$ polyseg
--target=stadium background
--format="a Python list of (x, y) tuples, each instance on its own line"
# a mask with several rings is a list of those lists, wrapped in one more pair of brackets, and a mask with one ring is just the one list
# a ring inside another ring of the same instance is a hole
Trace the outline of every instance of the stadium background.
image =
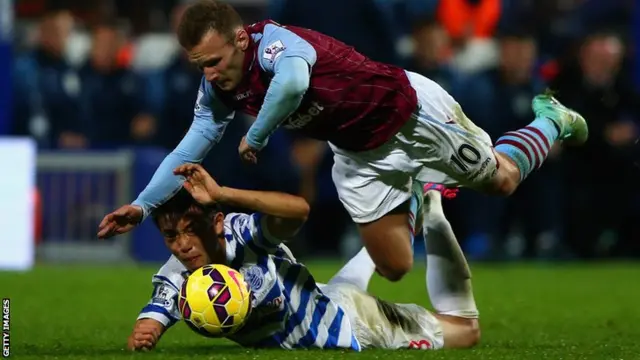
[[(636, 257), (640, 255), (638, 171), (633, 165), (633, 145), (638, 133), (640, 68), (635, 52), (640, 20), (632, 1), (396, 0), (323, 1), (283, 0), (232, 0), (248, 23), (268, 16), (280, 22), (314, 28), (343, 40), (374, 59), (397, 64), (435, 79), (459, 99), (468, 115), (495, 139), (505, 131), (526, 125), (533, 117), (528, 103), (533, 95), (550, 85), (566, 104), (582, 111), (590, 123), (591, 137), (585, 148), (555, 150), (541, 171), (533, 174), (511, 199), (491, 198), (463, 190), (460, 198), (447, 204), (447, 212), (467, 253), (471, 258), (495, 260), (530, 258), (559, 259), (573, 258)], [(129, 235), (106, 243), (95, 240), (96, 225), (105, 213), (135, 198), (165, 154), (176, 145), (190, 124), (199, 74), (183, 60), (171, 32), (185, 1), (65, 1), (25, 0), (16, 2), (13, 22), (8, 1), (2, 2), (3, 44), (0, 48), (0, 70), (2, 74), (0, 134), (30, 136), (38, 143), (36, 239), (39, 257), (46, 260), (128, 259), (160, 262), (167, 253), (150, 221)], [(278, 131), (254, 168), (240, 164), (236, 145), (252, 120), (241, 117), (230, 126), (223, 141), (216, 146), (204, 163), (223, 185), (303, 194), (313, 206), (309, 223), (294, 246), (299, 254), (332, 257), (350, 255), (360, 244), (338, 200), (330, 178), (331, 155), (326, 146)]]

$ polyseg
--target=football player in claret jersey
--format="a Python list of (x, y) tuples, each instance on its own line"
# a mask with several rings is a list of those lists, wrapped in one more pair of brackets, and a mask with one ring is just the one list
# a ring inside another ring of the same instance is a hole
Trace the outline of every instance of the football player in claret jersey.
[(182, 182), (171, 171), (180, 164), (200, 162), (223, 135), (226, 126), (238, 111), (257, 117), (245, 137), (240, 140), (239, 152), (242, 159), (249, 162), (257, 162), (259, 150), (266, 146), (270, 135), (280, 126), (328, 142), (335, 155), (332, 176), (340, 199), (359, 229), (362, 239), (380, 274), (396, 282), (413, 267), (412, 241), (422, 196), (422, 184), (429, 182), (450, 186), (465, 186), (487, 193), (509, 196), (532, 171), (541, 166), (554, 143), (561, 141), (576, 144), (586, 142), (589, 130), (581, 115), (565, 107), (549, 94), (537, 95), (531, 103), (536, 119), (525, 128), (509, 132), (497, 140), (495, 148), (486, 132), (474, 125), (454, 99), (436, 83), (418, 74), (393, 66), (372, 61), (340, 41), (312, 30), (264, 21), (246, 27), (237, 12), (229, 5), (213, 0), (204, 0), (187, 7), (177, 32), (178, 39), (192, 62), (200, 67), (204, 74), (197, 97), (193, 123), (183, 140), (163, 162), (148, 185), (131, 205), (126, 205), (106, 216), (100, 225), (98, 236), (103, 238), (129, 231), (178, 190)]
[[(150, 349), (156, 345), (163, 333), (181, 317), (177, 306), (179, 290), (189, 273), (208, 263), (224, 264), (241, 272), (253, 295), (250, 314), (243, 326), (228, 338), (241, 345), (262, 348), (293, 348), (351, 349), (357, 351), (367, 348), (406, 349), (466, 348), (475, 345), (479, 339), (478, 311), (473, 297), (468, 266), (442, 210), (439, 191), (427, 191), (424, 216), (426, 232), (428, 289), (435, 313), (415, 304), (393, 304), (370, 295), (365, 291), (376, 268), (366, 250), (362, 249), (326, 284), (317, 283), (307, 267), (297, 261), (281, 240), (292, 235), (303, 224), (308, 208), (303, 198), (279, 193), (222, 188), (198, 165), (183, 165), (176, 171), (186, 177), (186, 188), (191, 194), (182, 191), (155, 211), (153, 217), (173, 255), (153, 278), (154, 291), (151, 299), (139, 314), (128, 344), (131, 350)], [(257, 211), (251, 214), (233, 213), (224, 215), (215, 208), (215, 203), (229, 203)]]

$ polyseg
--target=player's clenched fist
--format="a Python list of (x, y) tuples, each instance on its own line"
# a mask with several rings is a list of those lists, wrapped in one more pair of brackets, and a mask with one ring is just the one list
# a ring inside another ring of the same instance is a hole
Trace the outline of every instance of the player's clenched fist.
[(128, 349), (134, 351), (147, 351), (153, 349), (159, 340), (164, 330), (164, 326), (159, 322), (152, 319), (142, 319), (137, 321), (136, 322), (133, 331), (128, 340)]
[(208, 205), (217, 202), (221, 195), (222, 188), (200, 164), (184, 164), (174, 169), (174, 174), (183, 176), (185, 179), (183, 186), (192, 196), (197, 201), (201, 204)]

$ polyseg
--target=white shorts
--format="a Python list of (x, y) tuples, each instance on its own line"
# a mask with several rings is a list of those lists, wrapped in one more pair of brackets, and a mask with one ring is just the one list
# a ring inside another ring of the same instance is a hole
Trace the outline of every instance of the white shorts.
[(497, 171), (497, 162), (489, 135), (470, 121), (454, 98), (435, 82), (416, 73), (407, 72), (408, 77), (418, 96), (419, 109), (392, 139), (378, 148), (362, 152), (353, 152), (341, 149), (329, 143), (335, 157), (332, 175), (340, 199), (355, 223), (365, 223), (377, 220), (410, 198), (412, 178), (424, 182), (431, 182), (452, 186), (470, 186), (490, 181)]
[(443, 330), (439, 321), (435, 316), (424, 308), (414, 304), (394, 304), (379, 300), (347, 282), (322, 286), (323, 293), (338, 304), (349, 318), (355, 336), (363, 349), (369, 348), (392, 349), (441, 349), (444, 344)]

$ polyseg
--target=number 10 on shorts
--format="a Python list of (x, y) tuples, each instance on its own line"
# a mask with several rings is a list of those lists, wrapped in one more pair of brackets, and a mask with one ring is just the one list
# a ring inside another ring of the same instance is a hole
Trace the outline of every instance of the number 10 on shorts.
[(475, 165), (479, 164), (481, 159), (481, 155), (479, 151), (471, 145), (467, 144), (462, 144), (455, 153), (451, 155), (450, 159), (463, 173), (467, 173), (469, 170), (469, 165)]

